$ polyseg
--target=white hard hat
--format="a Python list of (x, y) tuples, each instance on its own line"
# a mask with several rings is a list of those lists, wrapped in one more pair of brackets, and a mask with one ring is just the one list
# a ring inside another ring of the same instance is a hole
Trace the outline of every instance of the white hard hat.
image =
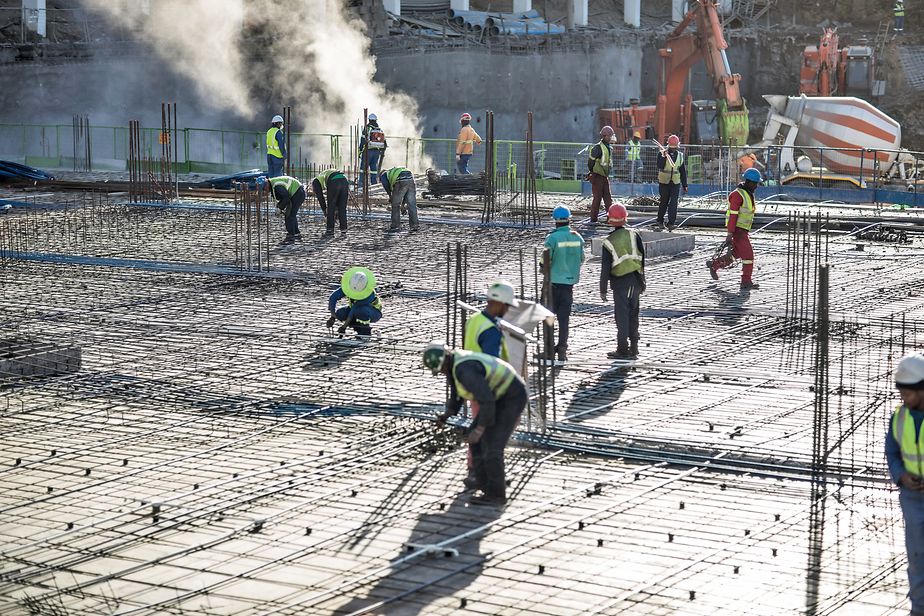
[(917, 389), (924, 390), (924, 354), (920, 353), (913, 353), (903, 358), (899, 363), (895, 372), (895, 381), (897, 386), (910, 389)]
[(373, 113), (370, 113), (368, 116), (368, 120), (371, 121), (377, 121), (377, 115)]
[(515, 296), (514, 286), (509, 282), (505, 280), (500, 280), (491, 284), (487, 291), (487, 299), (495, 301), (514, 307), (518, 307), (518, 302)]
[(271, 124), (280, 123), (284, 122), (284, 121), (283, 117), (279, 115), (275, 115), (272, 119)]
[(349, 288), (356, 293), (362, 292), (366, 288), (367, 282), (367, 277), (365, 273), (361, 271), (358, 271), (353, 273), (348, 282)]

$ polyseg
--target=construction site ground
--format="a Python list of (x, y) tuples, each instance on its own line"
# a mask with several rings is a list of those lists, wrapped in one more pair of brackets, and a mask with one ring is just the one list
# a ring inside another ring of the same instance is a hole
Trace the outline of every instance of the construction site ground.
[[(845, 231), (804, 234), (779, 224), (753, 234), (760, 290), (740, 293), (737, 268), (712, 281), (704, 264), (725, 236), (721, 229), (683, 227), (677, 232), (697, 234), (694, 253), (649, 261), (641, 312), (641, 354), (637, 361), (608, 360), (616, 338), (612, 307), (598, 298), (599, 259), (588, 259), (576, 288), (568, 364), (555, 369), (548, 415), (540, 417), (534, 400), (508, 452), (509, 504), (503, 509), (473, 507), (461, 491), (467, 457), (457, 429), (436, 427), (446, 384), (421, 368), (420, 351), (427, 341), (446, 336), (449, 268), (457, 242), (468, 247), (468, 287), (477, 294), (495, 277), (510, 277), (526, 299), (538, 296), (535, 257), (548, 227), (481, 225), (478, 204), (421, 206), (423, 233), (389, 235), (381, 197), (365, 218), (352, 206), (349, 234), (326, 240), (315, 204), (305, 204), (301, 242), (281, 246), (282, 220), (272, 218), (268, 272), (242, 271), (231, 201), (218, 199), (165, 206), (127, 204), (125, 195), (3, 189), (0, 222), (8, 240), (0, 259), (3, 336), (80, 348), (81, 368), (73, 373), (8, 383), (0, 389), (0, 614), (749, 614), (891, 615), (907, 612), (903, 534), (897, 494), (887, 479), (882, 443), (895, 401), (890, 372), (904, 351), (921, 346), (924, 237), (912, 232), (904, 243), (861, 240)], [(385, 315), (369, 342), (327, 331), (327, 297), (351, 265), (367, 265), (377, 274)], [(830, 350), (823, 486), (818, 497), (815, 267), (830, 262)], [(582, 223), (576, 227), (590, 240), (607, 232)], [(911, 229), (921, 223), (919, 214), (905, 212)], [(544, 196), (543, 209), (562, 197)]]

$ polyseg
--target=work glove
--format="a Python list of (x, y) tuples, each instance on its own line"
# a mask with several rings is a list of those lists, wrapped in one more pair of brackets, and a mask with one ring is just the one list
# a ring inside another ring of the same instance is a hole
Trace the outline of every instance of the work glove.
[(444, 412), (437, 416), (436, 423), (437, 428), (441, 429), (446, 427), (446, 423), (450, 416), (448, 413)]
[(335, 314), (332, 313), (330, 317), (327, 321), (326, 324), (327, 328), (333, 328), (334, 323), (336, 322), (336, 318)]

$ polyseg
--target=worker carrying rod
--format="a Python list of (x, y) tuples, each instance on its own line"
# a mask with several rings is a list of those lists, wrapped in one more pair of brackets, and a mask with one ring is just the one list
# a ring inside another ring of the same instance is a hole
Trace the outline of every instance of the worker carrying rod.
[[(330, 295), (328, 308), (331, 315), (326, 325), (331, 329), (336, 321), (343, 322), (338, 332), (343, 333), (348, 327), (352, 327), (359, 336), (371, 336), (371, 323), (379, 321), (382, 317), (382, 303), (378, 296), (375, 288), (376, 280), (372, 271), (364, 267), (352, 267), (342, 275), (340, 287)], [(338, 301), (346, 296), (348, 301), (348, 307), (336, 308)]]

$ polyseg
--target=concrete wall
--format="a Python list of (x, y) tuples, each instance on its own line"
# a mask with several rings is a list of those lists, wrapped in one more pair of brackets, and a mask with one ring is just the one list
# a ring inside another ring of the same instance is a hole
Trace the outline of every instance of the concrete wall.
[(596, 135), (596, 110), (613, 102), (639, 96), (641, 91), (640, 71), (642, 52), (641, 48), (610, 45), (596, 50), (559, 52), (530, 55), (502, 55), (479, 50), (465, 50), (443, 53), (378, 58), (376, 79), (391, 87), (403, 90), (416, 99), (421, 109), (424, 137), (455, 138), (459, 128), (458, 118), (465, 110), (473, 115), (473, 126), (482, 133), (484, 110), (495, 111), (495, 137), (499, 139), (524, 139), (527, 126), (527, 110), (533, 111), (535, 140), (588, 141)]

